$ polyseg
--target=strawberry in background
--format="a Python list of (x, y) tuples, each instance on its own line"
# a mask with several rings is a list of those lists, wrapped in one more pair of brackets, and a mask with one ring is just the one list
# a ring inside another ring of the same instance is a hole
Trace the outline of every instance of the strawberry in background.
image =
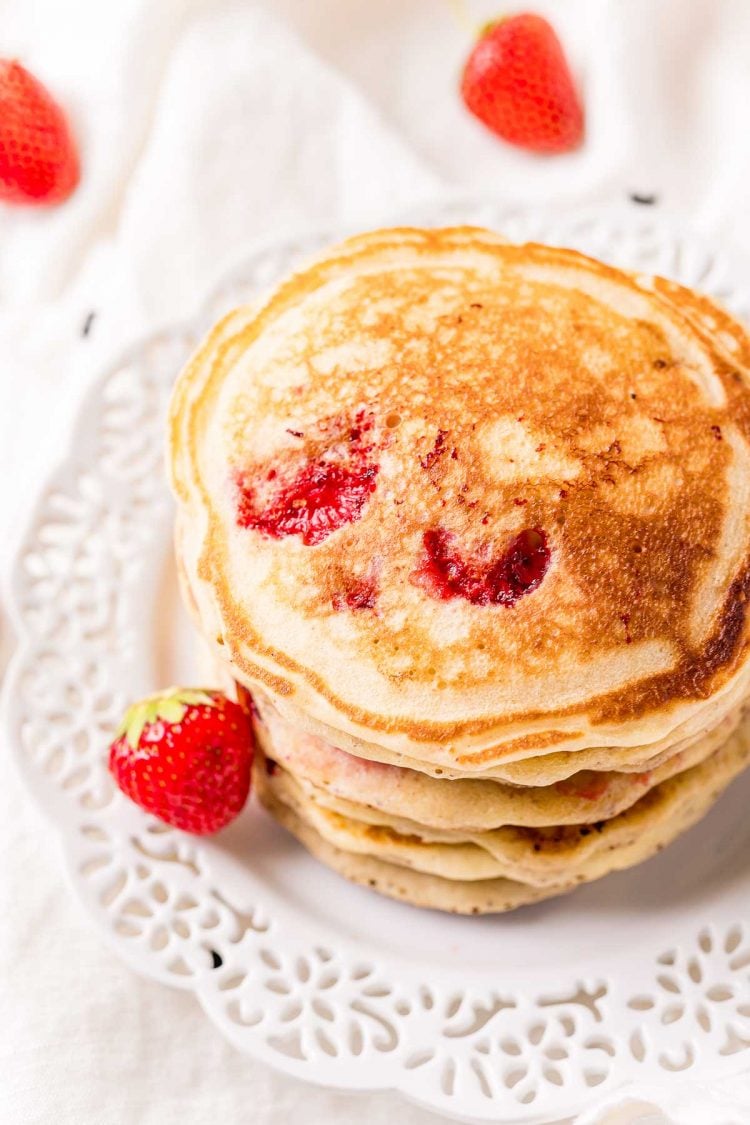
[(17, 204), (53, 205), (65, 202), (79, 182), (80, 168), (77, 148), (64, 113), (44, 86), (17, 61), (0, 59), (0, 200)]
[(525, 13), (498, 20), (485, 26), (467, 61), (461, 83), (462, 97), (469, 110), (491, 130), (508, 142), (539, 153), (563, 153), (577, 148), (583, 140), (584, 114), (560, 41), (550, 24), (538, 15)]

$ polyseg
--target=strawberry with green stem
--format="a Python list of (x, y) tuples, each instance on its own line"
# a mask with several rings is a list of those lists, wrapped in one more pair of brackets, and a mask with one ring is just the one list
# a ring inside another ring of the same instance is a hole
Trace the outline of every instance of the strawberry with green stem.
[(468, 109), (491, 130), (510, 143), (540, 153), (561, 153), (573, 150), (582, 143), (584, 132), (584, 116), (582, 106), (563, 50), (555, 31), (546, 20), (535, 14), (523, 13), (490, 23), (482, 30), (465, 66), (461, 84), (462, 97)]
[(13, 203), (50, 205), (62, 203), (73, 191), (79, 180), (80, 172), (77, 148), (64, 113), (44, 86), (16, 60), (0, 59), (0, 200)]
[(120, 789), (139, 806), (172, 826), (197, 835), (213, 833), (224, 827), (238, 815), (247, 800), (253, 752), (252, 724), (248, 711), (218, 691), (172, 688), (133, 705), (128, 711), (110, 747), (109, 767)]

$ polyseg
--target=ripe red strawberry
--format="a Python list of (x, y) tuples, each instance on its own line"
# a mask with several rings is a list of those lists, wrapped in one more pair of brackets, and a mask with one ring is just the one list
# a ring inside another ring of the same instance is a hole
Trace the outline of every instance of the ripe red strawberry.
[(217, 691), (173, 688), (134, 704), (128, 711), (110, 748), (109, 767), (120, 789), (138, 805), (168, 823), (187, 832), (200, 835), (216, 832), (234, 819), (244, 806), (249, 792), (253, 745), (250, 716), (243, 708)]
[(50, 204), (62, 203), (71, 193), (79, 181), (79, 163), (77, 149), (63, 112), (43, 85), (16, 61), (0, 59), (0, 199), (15, 203)]
[(583, 136), (583, 111), (560, 43), (553, 29), (545, 19), (533, 14), (520, 14), (488, 25), (473, 48), (465, 67), (461, 87), (463, 100), (471, 112), (493, 131), (509, 142), (537, 152), (558, 153), (570, 151), (581, 143)]

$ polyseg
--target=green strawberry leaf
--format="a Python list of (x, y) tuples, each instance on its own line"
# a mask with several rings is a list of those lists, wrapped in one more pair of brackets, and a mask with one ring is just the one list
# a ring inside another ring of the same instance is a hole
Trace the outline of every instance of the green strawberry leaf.
[(137, 747), (144, 728), (151, 720), (147, 708), (143, 706), (136, 706), (129, 711), (130, 719), (126, 726), (126, 737), (129, 744), (134, 750)]
[(181, 689), (175, 693), (175, 698), (181, 702), (191, 705), (198, 705), (217, 706), (217, 701), (211, 693), (206, 689)]
[(181, 721), (190, 706), (217, 706), (218, 702), (206, 689), (190, 689), (170, 688), (163, 692), (157, 693), (134, 704), (129, 708), (115, 735), (116, 739), (125, 736), (131, 748), (136, 749), (145, 727), (159, 719), (171, 725)]
[(179, 723), (187, 711), (187, 705), (181, 702), (175, 697), (170, 697), (159, 702), (157, 711), (154, 718), (159, 718), (172, 725)]
[(507, 17), (498, 17), (484, 22), (479, 28), (477, 36), (477, 39), (482, 39), (491, 33), (494, 29), (507, 20)]

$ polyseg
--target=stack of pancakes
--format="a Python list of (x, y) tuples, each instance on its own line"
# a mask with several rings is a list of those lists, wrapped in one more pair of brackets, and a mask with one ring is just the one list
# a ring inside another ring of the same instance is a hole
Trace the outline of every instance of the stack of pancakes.
[(218, 661), (254, 702), (257, 734), (256, 791), (265, 806), (319, 858), (353, 880), (414, 903), (463, 912), (500, 911), (550, 896), (647, 858), (700, 818), (750, 758), (742, 717), (750, 686), (747, 603), (750, 586), (750, 340), (740, 325), (706, 299), (663, 279), (626, 274), (569, 250), (510, 244), (489, 230), (385, 230), (350, 239), (280, 285), (257, 305), (233, 311), (211, 332), (176, 384), (170, 420), (170, 466), (177, 503), (177, 555), (186, 601)]

